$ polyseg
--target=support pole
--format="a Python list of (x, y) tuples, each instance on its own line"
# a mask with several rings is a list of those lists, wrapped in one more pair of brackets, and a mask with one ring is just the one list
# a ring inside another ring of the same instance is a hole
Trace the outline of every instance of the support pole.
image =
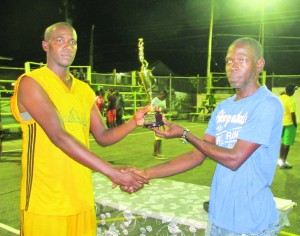
[(209, 37), (208, 46), (208, 50), (207, 67), (207, 74), (206, 72), (207, 80), (207, 93), (211, 93), (210, 92), (212, 85), (211, 67), (212, 49), (212, 41), (213, 31), (213, 27), (214, 15), (213, 17), (214, 9), (214, 0), (211, 0), (211, 5), (210, 20)]

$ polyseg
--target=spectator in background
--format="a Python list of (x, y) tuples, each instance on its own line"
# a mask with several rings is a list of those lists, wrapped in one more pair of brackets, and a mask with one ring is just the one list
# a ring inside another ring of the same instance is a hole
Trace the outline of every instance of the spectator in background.
[[(165, 91), (160, 91), (157, 97), (153, 98), (151, 102), (151, 106), (157, 111), (161, 112), (162, 113), (166, 113), (167, 111), (166, 106), (166, 102), (165, 100), (167, 96), (167, 92)], [(154, 150), (152, 156), (157, 159), (163, 159), (167, 158), (162, 153), (162, 138), (155, 135), (154, 146)], [(164, 129), (163, 125), (159, 128)]]
[(116, 126), (116, 97), (113, 92), (113, 89), (109, 89), (108, 91), (107, 102), (107, 111), (106, 109), (107, 125), (110, 129), (111, 128)]
[(80, 67), (78, 74), (78, 79), (82, 81), (87, 82), (85, 74), (82, 67), (81, 69)]
[(207, 99), (207, 103), (206, 107), (208, 111), (209, 114), (211, 114), (214, 110), (216, 106), (216, 98), (214, 94), (215, 93), (210, 93), (212, 94), (208, 94), (207, 98), (205, 99)]
[(79, 76), (79, 73), (77, 69), (75, 68), (74, 67), (71, 71), (72, 75), (76, 78), (80, 77)]
[(96, 104), (99, 110), (102, 115), (103, 116), (104, 116), (105, 102), (105, 91), (102, 87), (98, 92), (98, 95), (96, 97)]
[(123, 124), (123, 119), (124, 107), (125, 105), (123, 97), (119, 92), (119, 90), (115, 90), (116, 102), (116, 124), (117, 126)]
[(288, 169), (292, 168), (292, 164), (291, 166), (287, 161), (287, 157), (290, 149), (290, 146), (294, 144), (296, 135), (297, 128), (296, 109), (296, 103), (294, 99), (292, 97), (297, 89), (297, 88), (298, 87), (293, 84), (288, 84), (285, 89), (285, 93), (283, 93), (280, 97), (284, 110), (282, 135), (280, 153), (280, 157), (278, 160), (278, 164), (281, 170), (282, 169)]

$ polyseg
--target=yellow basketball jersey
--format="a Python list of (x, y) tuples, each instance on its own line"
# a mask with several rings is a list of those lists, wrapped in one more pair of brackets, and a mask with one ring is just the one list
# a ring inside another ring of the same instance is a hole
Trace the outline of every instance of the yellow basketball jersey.
[[(21, 123), (21, 127), (23, 134), (23, 138), (21, 194), (21, 210), (42, 214), (53, 215), (69, 215), (76, 214), (94, 207), (93, 188), (91, 174), (91, 170), (76, 162), (65, 154), (52, 143), (39, 125), (32, 118), (28, 120), (23, 120), (20, 115), (17, 104), (19, 83), (24, 75), (19, 77), (16, 83), (13, 97), (11, 99), (11, 110), (16, 119)], [(70, 91), (65, 85), (58, 76), (47, 67), (43, 67), (26, 74), (38, 82), (46, 92), (58, 111), (64, 126), (67, 131), (84, 145), (89, 147), (90, 112), (93, 104), (95, 95), (89, 85), (73, 77), (72, 86)], [(30, 90), (27, 95), (30, 96)]]

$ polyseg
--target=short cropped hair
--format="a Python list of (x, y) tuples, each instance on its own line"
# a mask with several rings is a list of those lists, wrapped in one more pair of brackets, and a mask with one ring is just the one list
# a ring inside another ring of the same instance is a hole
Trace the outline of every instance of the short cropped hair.
[(242, 44), (246, 45), (250, 47), (254, 50), (256, 56), (256, 60), (261, 59), (259, 58), (264, 58), (262, 45), (256, 40), (252, 38), (246, 37), (242, 37), (244, 38), (239, 38), (234, 41), (230, 46), (230, 47), (238, 44)]

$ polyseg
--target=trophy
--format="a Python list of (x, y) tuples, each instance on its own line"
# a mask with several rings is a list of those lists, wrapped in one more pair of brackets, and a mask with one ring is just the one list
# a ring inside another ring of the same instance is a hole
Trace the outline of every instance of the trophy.
[[(138, 38), (139, 59), (142, 65), (139, 74), (140, 81), (139, 82), (140, 84), (143, 88), (147, 95), (150, 104), (151, 104), (153, 97), (152, 92), (152, 88), (155, 86), (156, 82), (155, 78), (152, 75), (151, 70), (148, 70), (148, 62), (145, 60), (144, 55), (144, 47), (143, 38)], [(156, 109), (152, 104), (150, 110), (147, 114), (144, 115), (144, 127), (149, 128), (157, 127), (162, 126), (164, 125), (163, 118), (162, 114), (158, 111), (156, 111)], [(154, 80), (153, 82), (151, 81)]]

